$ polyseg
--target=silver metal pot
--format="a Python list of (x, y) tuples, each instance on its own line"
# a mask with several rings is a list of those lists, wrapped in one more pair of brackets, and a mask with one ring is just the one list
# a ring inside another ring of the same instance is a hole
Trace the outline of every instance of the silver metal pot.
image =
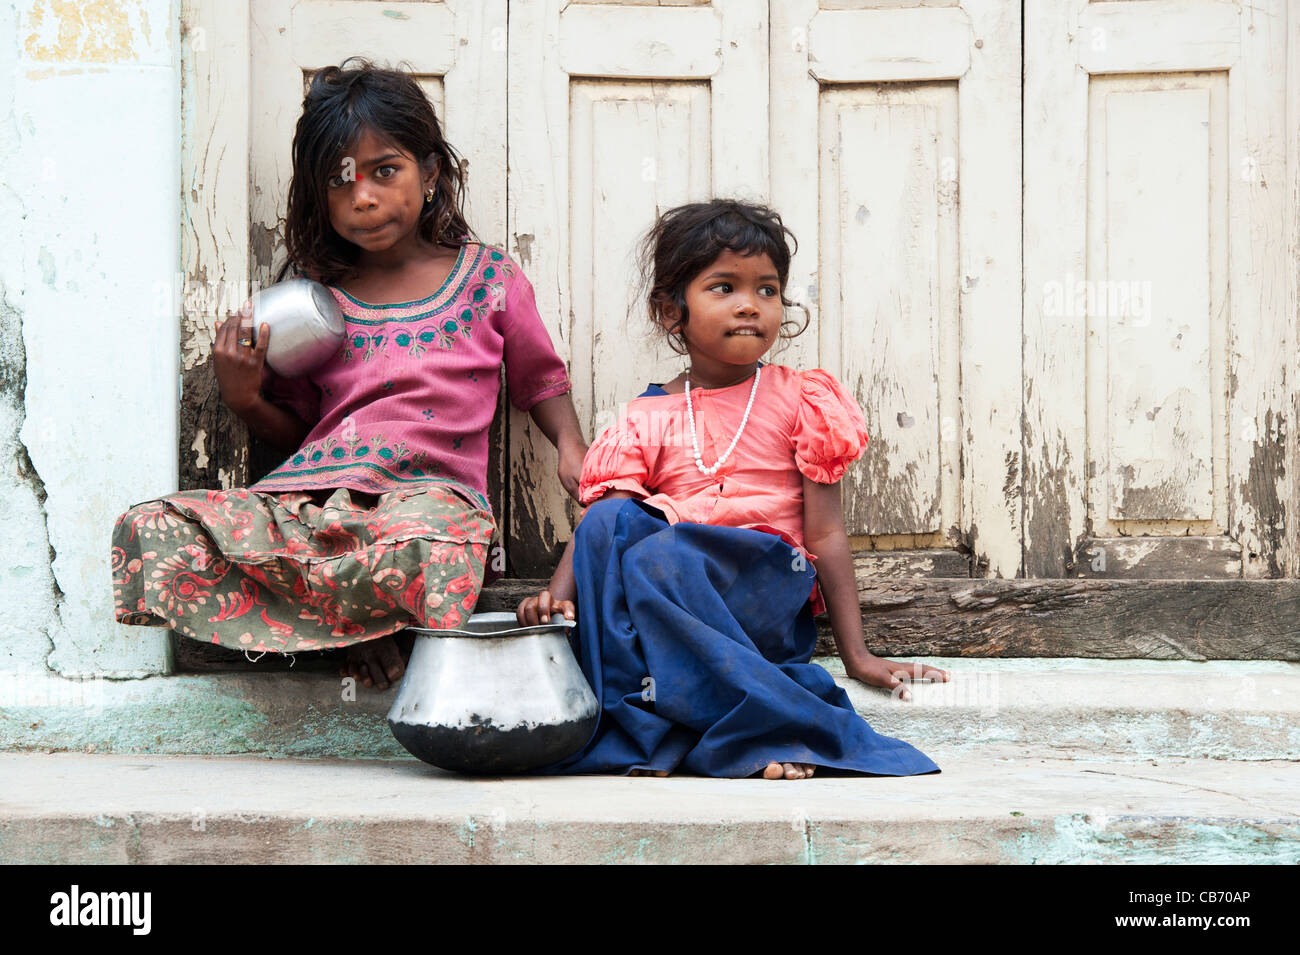
[(575, 622), (556, 617), (550, 625), (520, 628), (512, 612), (475, 614), (458, 629), (438, 630), (411, 628), (417, 638), (406, 671), (387, 719), (396, 739), (414, 756), (435, 766), (467, 774), (490, 775), (519, 773), (560, 760), (581, 748), (590, 739), (599, 715), (599, 705), (574, 656), (567, 636)]
[(266, 360), (277, 373), (289, 377), (299, 376), (317, 367), (338, 350), (345, 336), (345, 321), (337, 302), (325, 285), (303, 278), (295, 278), (262, 289), (252, 297), (252, 336), (254, 340), (263, 323), (271, 326)]

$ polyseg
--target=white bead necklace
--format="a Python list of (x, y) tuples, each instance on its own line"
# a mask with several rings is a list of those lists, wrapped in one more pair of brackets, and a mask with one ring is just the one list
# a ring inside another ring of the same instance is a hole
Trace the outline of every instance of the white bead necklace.
[(699, 471), (707, 476), (715, 474), (735, 449), (746, 426), (755, 398), (761, 373), (761, 365), (755, 371), (751, 392), (739, 428), (727, 449), (712, 466), (706, 467), (703, 462), (698, 439), (690, 392), (691, 388), (689, 376), (685, 381), (685, 390), (689, 424), (693, 450), (694, 461)]

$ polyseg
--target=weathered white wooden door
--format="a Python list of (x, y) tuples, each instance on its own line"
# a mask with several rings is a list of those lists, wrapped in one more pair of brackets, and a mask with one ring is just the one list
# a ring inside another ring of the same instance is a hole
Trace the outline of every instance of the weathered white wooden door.
[[(613, 420), (616, 407), (639, 393), (647, 382), (673, 376), (682, 363), (649, 332), (643, 310), (635, 303), (633, 245), (661, 209), (717, 194), (765, 198), (768, 190), (767, 0), (716, 0), (712, 3), (649, 6), (614, 2), (564, 3), (559, 0), (511, 3), (509, 31), (509, 248), (536, 285), (539, 309), (570, 368), (580, 421), (591, 436)], [(548, 574), (576, 513), (554, 479), (555, 456), (547, 441), (514, 411), (510, 437), (508, 546), (513, 569), (522, 576)]]
[[(853, 388), (867, 416), (872, 445), (846, 481), (846, 510), (863, 574), (885, 577), (1240, 577), (1297, 576), (1296, 522), (1287, 481), (1287, 361), (1294, 363), (1296, 208), (1284, 199), (1300, 165), (1300, 136), (1287, 121), (1287, 79), (1300, 54), (1285, 25), (1300, 23), (1300, 0), (1109, 0), (1057, 0), (1020, 5), (999, 0), (721, 0), (664, 4), (503, 0), (386, 4), (355, 0), (190, 0), (184, 23), (211, 51), (187, 85), (186, 270), (192, 280), (269, 279), (280, 242), (292, 131), (310, 71), (358, 53), (417, 71), (469, 166), (470, 219), (484, 239), (504, 245), (533, 279), (541, 313), (572, 373), (582, 426), (593, 436), (646, 382), (673, 375), (681, 363), (649, 330), (634, 287), (633, 243), (662, 208), (711, 195), (739, 195), (773, 203), (799, 237), (791, 290), (811, 311), (811, 329), (775, 360), (830, 369)], [(510, 410), (491, 473), (514, 573), (545, 576), (577, 513), (554, 480), (555, 454), (524, 416)], [(218, 403), (210, 369), (211, 314), (185, 320), (182, 482), (186, 488), (237, 484), (247, 472), (244, 430)]]
[(1295, 556), (1286, 523), (1287, 342), (1294, 341), (1287, 221), (1287, 21), (1300, 15), (1300, 4), (1274, 0), (1248, 5), (1226, 0), (1159, 0), (1097, 3), (1061, 0), (1025, 5), (1025, 569), (1027, 576), (1198, 578), (1295, 576)]
[(890, 0), (849, 5), (796, 0), (771, 5), (772, 201), (794, 229), (800, 245), (791, 279), (812, 312), (812, 327), (794, 346), (788, 363), (831, 370), (855, 392), (869, 425), (869, 451), (845, 479), (846, 520), (865, 575), (1015, 576), (1020, 564), (1020, 18), (1018, 5), (997, 0), (964, 0), (942, 6), (907, 8)]

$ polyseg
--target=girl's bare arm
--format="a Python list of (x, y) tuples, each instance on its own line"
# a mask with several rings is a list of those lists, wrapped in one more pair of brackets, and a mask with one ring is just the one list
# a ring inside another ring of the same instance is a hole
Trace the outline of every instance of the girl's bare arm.
[(566, 393), (540, 401), (530, 409), (529, 414), (548, 439), (557, 449), (559, 456), (558, 475), (567, 492), (576, 500), (582, 465), (587, 449), (570, 394)]
[(902, 699), (910, 699), (910, 692), (902, 685), (903, 679), (924, 678), (947, 682), (948, 672), (918, 663), (912, 667), (874, 656), (865, 646), (855, 569), (844, 523), (839, 484), (820, 484), (804, 477), (804, 530), (807, 549), (817, 556), (813, 563), (827, 608), (837, 649), (849, 676), (871, 685), (898, 690)]

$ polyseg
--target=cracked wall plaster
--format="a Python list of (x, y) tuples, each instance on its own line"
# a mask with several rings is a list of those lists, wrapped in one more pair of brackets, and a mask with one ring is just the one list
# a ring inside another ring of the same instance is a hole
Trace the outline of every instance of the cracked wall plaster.
[[(155, 309), (157, 284), (170, 281), (179, 267), (180, 169), (178, 9), (167, 0), (124, 0), (96, 5), (96, 29), (130, 43), (104, 46), (85, 28), (85, 6), (28, 0), (0, 10), (0, 40), (6, 60), (19, 64), (0, 80), (0, 288), (4, 293), (0, 342), (0, 459), (10, 463), (0, 483), (0, 523), (5, 543), (0, 569), (0, 596), (7, 610), (0, 622), (0, 666), (42, 663), (63, 676), (138, 677), (167, 671), (171, 648), (164, 629), (122, 627), (113, 620), (109, 540), (115, 518), (129, 505), (176, 490), (178, 347), (176, 318)], [(50, 19), (77, 18), (67, 31)]]

